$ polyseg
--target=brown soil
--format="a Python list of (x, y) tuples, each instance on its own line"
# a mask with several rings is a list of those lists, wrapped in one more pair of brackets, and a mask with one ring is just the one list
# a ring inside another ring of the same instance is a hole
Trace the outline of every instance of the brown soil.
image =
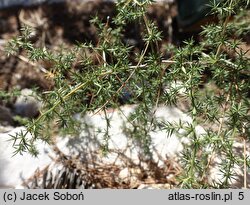
[[(63, 43), (68, 46), (72, 46), (77, 42), (91, 42), (94, 44), (98, 44), (98, 37), (96, 28), (88, 21), (97, 14), (105, 23), (107, 20), (107, 16), (112, 17), (116, 12), (114, 3), (109, 2), (105, 2), (98, 0), (93, 2), (77, 3), (73, 1), (66, 3), (61, 3), (50, 5), (43, 4), (45, 5), (27, 8), (13, 8), (8, 10), (0, 11), (0, 90), (8, 91), (16, 87), (21, 89), (37, 87), (43, 90), (47, 90), (51, 88), (52, 84), (48, 79), (44, 78), (44, 74), (39, 70), (37, 65), (35, 65), (27, 60), (23, 51), (20, 51), (17, 56), (7, 57), (4, 51), (4, 46), (8, 40), (18, 35), (20, 27), (25, 24), (36, 29), (37, 35), (37, 39), (34, 40), (36, 45), (44, 46), (55, 49)], [(167, 43), (171, 41), (170, 36), (171, 17), (175, 12), (175, 8), (166, 4), (155, 4), (148, 9), (148, 14), (150, 18), (155, 20), (162, 31), (164, 39), (163, 43)], [(134, 25), (128, 25), (124, 39), (134, 43), (135, 49), (139, 49), (143, 46), (142, 39), (137, 25), (133, 24)]]
[[(76, 1), (69, 1), (66, 3), (59, 3), (51, 5), (44, 4), (40, 6), (36, 6), (27, 8), (13, 8), (6, 10), (0, 10), (0, 90), (10, 91), (14, 88), (30, 88), (37, 87), (42, 90), (48, 90), (52, 88), (53, 84), (48, 78), (45, 78), (44, 73), (39, 69), (39, 65), (28, 61), (24, 52), (20, 50), (17, 56), (8, 57), (4, 51), (4, 45), (12, 38), (18, 35), (22, 25), (27, 25), (36, 29), (36, 38), (33, 39), (35, 44), (41, 47), (45, 46), (51, 49), (56, 49), (62, 44), (71, 47), (77, 42), (91, 42), (94, 44), (98, 44), (98, 36), (96, 28), (89, 22), (91, 18), (97, 15), (101, 18), (103, 22), (107, 22), (107, 17), (111, 17), (116, 14), (115, 5), (111, 2), (104, 2), (100, 0), (85, 2), (80, 3)], [(176, 16), (176, 5), (167, 3), (157, 3), (148, 8), (148, 15), (151, 20), (155, 21), (162, 32), (163, 40), (160, 46), (162, 50), (168, 43), (179, 44), (183, 38), (189, 37), (189, 34), (178, 33), (173, 16)], [(140, 51), (143, 46), (142, 36), (140, 34), (140, 26), (135, 23), (128, 25), (124, 35), (124, 41), (129, 42), (134, 46), (134, 51)], [(250, 46), (249, 35), (243, 38), (247, 42), (242, 46), (246, 51)], [(167, 53), (165, 58), (169, 57)]]

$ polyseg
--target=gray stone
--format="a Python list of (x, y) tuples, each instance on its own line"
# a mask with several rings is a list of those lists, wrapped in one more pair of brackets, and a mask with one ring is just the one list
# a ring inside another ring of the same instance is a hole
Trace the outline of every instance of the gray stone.
[(15, 135), (16, 132), (24, 131), (23, 126), (18, 128), (12, 129), (12, 131), (5, 133), (0, 133), (0, 187), (15, 187), (22, 184), (25, 181), (34, 175), (35, 171), (38, 169), (42, 170), (43, 169), (50, 164), (52, 160), (51, 160), (50, 156), (54, 156), (51, 149), (49, 145), (44, 143), (40, 141), (37, 141), (36, 145), (39, 152), (40, 153), (37, 158), (33, 157), (28, 153), (23, 153), (23, 155), (18, 154), (13, 156), (15, 150), (13, 147), (13, 142), (10, 135)]
[(19, 116), (28, 118), (32, 118), (36, 117), (39, 113), (39, 108), (42, 106), (34, 96), (35, 95), (32, 90), (28, 89), (24, 89), (22, 90), (21, 91), (21, 96), (18, 97), (14, 105), (14, 114)]
[(14, 122), (13, 121), (12, 115), (10, 109), (9, 109), (5, 107), (0, 105), (0, 124), (5, 125), (13, 125)]
[[(148, 158), (143, 149), (139, 147), (136, 141), (126, 134), (124, 130), (125, 125), (128, 129), (130, 124), (127, 121), (129, 115), (135, 112), (137, 105), (127, 105), (120, 107), (121, 111), (117, 110), (108, 110), (107, 116), (110, 121), (108, 148), (113, 151), (109, 151), (106, 157), (102, 157), (100, 152), (100, 158), (103, 163), (111, 164), (115, 162), (117, 165), (121, 165), (125, 163), (121, 156), (123, 156), (138, 165), (141, 163), (141, 159), (147, 160)], [(82, 121), (85, 126), (79, 137), (59, 139), (58, 146), (66, 155), (70, 155), (74, 154), (83, 156), (83, 157), (91, 159), (91, 153), (98, 152), (100, 151), (100, 145), (103, 144), (104, 135), (103, 134), (106, 129), (107, 125), (105, 120), (105, 116), (103, 112), (99, 112), (98, 114), (88, 113), (83, 118), (79, 116), (78, 120)], [(160, 166), (164, 166), (166, 158), (177, 158), (183, 149), (183, 145), (189, 142), (187, 138), (180, 138), (174, 134), (170, 136), (163, 130), (157, 129), (150, 132), (152, 143), (150, 149), (152, 153), (152, 160)], [(173, 122), (179, 122), (180, 119), (183, 122), (192, 122), (191, 118), (175, 107), (165, 106), (159, 106), (155, 112), (155, 116), (158, 121)], [(197, 126), (197, 134), (201, 134), (204, 133), (203, 127)]]
[[(108, 110), (108, 116), (110, 119), (110, 135), (109, 148), (111, 149), (106, 156), (103, 156), (100, 150), (100, 145), (103, 141), (103, 132), (106, 128), (105, 116), (103, 112), (97, 114), (89, 113), (83, 117), (78, 116), (77, 120), (82, 120), (85, 124), (79, 137), (55, 137), (55, 142), (60, 150), (65, 154), (73, 157), (77, 156), (80, 161), (88, 160), (90, 163), (93, 161), (98, 164), (113, 164), (117, 165), (122, 169), (118, 175), (121, 181), (130, 182), (133, 186), (138, 184), (136, 177), (140, 174), (134, 165), (132, 169), (127, 169), (130, 162), (135, 165), (140, 163), (141, 152), (135, 144), (133, 144), (133, 140), (129, 138), (124, 133), (122, 128), (129, 114), (135, 111), (137, 105), (129, 105), (121, 107), (122, 113), (118, 110)], [(37, 143), (40, 154), (38, 158), (34, 158), (27, 154), (11, 157), (14, 150), (12, 147), (12, 142), (8, 141), (11, 137), (6, 133), (0, 133), (0, 186), (11, 187), (20, 187), (23, 181), (29, 179), (34, 173), (37, 168), (42, 169), (52, 162), (50, 156), (56, 156), (51, 147), (39, 141)], [(152, 161), (156, 162), (159, 167), (165, 167), (165, 160), (172, 159), (178, 162), (180, 159), (180, 154), (183, 150), (183, 144), (189, 143), (185, 137), (181, 138), (175, 135), (168, 136), (164, 130), (156, 130), (150, 133), (152, 138)], [(180, 120), (191, 123), (191, 118), (176, 108), (165, 106), (159, 106), (154, 115), (160, 120), (171, 122), (177, 122)], [(221, 173), (219, 166), (226, 156), (214, 156), (215, 165), (211, 166), (207, 176), (210, 183), (221, 181)], [(166, 184), (144, 184), (139, 186), (139, 189), (168, 189), (170, 185)], [(237, 143), (233, 146), (239, 149), (239, 153), (234, 156), (242, 157), (243, 143)], [(234, 171), (239, 177), (243, 176), (242, 168), (234, 164)], [(231, 182), (232, 186), (242, 188), (242, 180), (237, 179)], [(196, 134), (201, 135), (205, 131), (198, 125)], [(17, 128), (8, 133), (13, 135), (25, 128)], [(250, 187), (250, 175), (247, 174), (248, 182), (247, 186)], [(246, 157), (250, 156), (249, 149)], [(140, 166), (144, 168), (148, 167)], [(11, 172), (11, 178), (9, 174)]]

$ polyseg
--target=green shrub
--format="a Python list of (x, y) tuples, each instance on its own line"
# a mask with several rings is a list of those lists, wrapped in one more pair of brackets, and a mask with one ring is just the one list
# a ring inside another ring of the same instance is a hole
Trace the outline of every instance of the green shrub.
[[(179, 48), (174, 48), (161, 52), (159, 48), (162, 40), (161, 33), (153, 22), (148, 19), (146, 12), (146, 7), (154, 1), (150, 0), (121, 0), (117, 2), (117, 14), (111, 19), (101, 20), (96, 17), (91, 22), (97, 27), (99, 39), (98, 46), (90, 43), (79, 43), (72, 49), (63, 48), (59, 51), (52, 51), (47, 48), (38, 48), (33, 45), (31, 39), (33, 33), (30, 28), (23, 27), (22, 35), (10, 41), (7, 49), (9, 54), (13, 54), (21, 48), (26, 51), (28, 58), (32, 61), (42, 60), (51, 62), (52, 67), (47, 72), (47, 76), (53, 80), (54, 86), (52, 90), (37, 94), (44, 105), (38, 118), (30, 121), (27, 125), (27, 131), (13, 136), (16, 153), (27, 151), (34, 155), (38, 154), (34, 145), (37, 138), (50, 143), (52, 129), (55, 125), (66, 133), (72, 134), (78, 130), (79, 123), (72, 117), (76, 113), (84, 114), (89, 111), (97, 112), (111, 107), (116, 108), (120, 106), (120, 99), (129, 93), (128, 103), (139, 104), (135, 114), (130, 116), (129, 122), (134, 126), (129, 133), (142, 143), (146, 153), (150, 154), (149, 146), (151, 142), (149, 132), (157, 126), (169, 133), (176, 132), (181, 129), (186, 130), (185, 137), (191, 138), (191, 143), (185, 147), (181, 163), (185, 170), (179, 179), (181, 187), (203, 188), (209, 186), (206, 178), (206, 174), (210, 166), (213, 156), (218, 155), (223, 156), (223, 162), (221, 166), (223, 180), (215, 186), (226, 188), (234, 176), (233, 167), (237, 164), (244, 169), (245, 177), (250, 164), (245, 151), (241, 157), (235, 155), (233, 151), (233, 142), (243, 139), (245, 145), (249, 140), (250, 127), (249, 122), (249, 91), (250, 85), (249, 74), (249, 58), (246, 53), (241, 47), (241, 37), (248, 32), (249, 20), (244, 16), (249, 15), (248, 0), (229, 0), (214, 4), (211, 11), (218, 16), (218, 23), (204, 26), (201, 43), (196, 43), (191, 39), (185, 42), (185, 45)], [(188, 114), (192, 117), (192, 124), (181, 122), (176, 124), (156, 122), (153, 116), (155, 108), (160, 104), (175, 105), (181, 98), (189, 102)], [(127, 24), (132, 22), (140, 22), (144, 44), (140, 52), (134, 53), (133, 47), (122, 41)], [(204, 126), (207, 133), (202, 136), (197, 135), (195, 128), (198, 124)], [(167, 51), (173, 53), (172, 59), (163, 59)], [(109, 137), (108, 126), (104, 136), (107, 141)], [(97, 56), (99, 63), (94, 63), (93, 56)], [(209, 76), (204, 81), (205, 72), (209, 72)], [(31, 138), (27, 138), (27, 132), (33, 133)], [(104, 151), (108, 151), (107, 144), (103, 144)], [(73, 69), (76, 64), (80, 64), (80, 69)], [(177, 82), (180, 86), (174, 86)]]

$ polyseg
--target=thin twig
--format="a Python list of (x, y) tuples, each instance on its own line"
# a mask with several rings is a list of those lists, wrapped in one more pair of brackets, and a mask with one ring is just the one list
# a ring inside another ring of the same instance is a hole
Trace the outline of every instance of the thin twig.
[[(143, 57), (144, 57), (149, 46), (149, 43), (147, 43), (143, 53), (141, 57), (140, 58), (139, 63), (138, 61), (137, 65), (126, 80), (124, 82), (116, 92), (115, 95), (117, 95), (126, 85), (132, 77), (134, 74), (136, 70), (141, 63), (142, 59), (143, 61)], [(105, 102), (101, 107), (101, 108), (96, 111), (93, 115), (95, 115), (99, 112), (109, 103), (112, 98), (111, 98)]]
[[(223, 123), (224, 123), (225, 114), (228, 101), (229, 101), (230, 93), (230, 91), (227, 95), (226, 101), (223, 109), (223, 115), (220, 119), (220, 122), (219, 127), (217, 133), (218, 137), (220, 135)], [(207, 164), (205, 168), (202, 176), (202, 180), (204, 179), (206, 172), (207, 171), (215, 156), (215, 147), (214, 147), (208, 160)]]
[(24, 62), (27, 63), (32, 66), (38, 68), (38, 70), (46, 74), (49, 74), (50, 72), (40, 65), (36, 63), (31, 61), (25, 57), (21, 55), (18, 55), (17, 57)]

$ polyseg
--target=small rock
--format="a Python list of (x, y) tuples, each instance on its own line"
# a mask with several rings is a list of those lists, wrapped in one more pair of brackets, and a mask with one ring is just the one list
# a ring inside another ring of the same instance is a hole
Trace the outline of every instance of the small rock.
[(123, 180), (128, 180), (126, 179), (130, 177), (130, 173), (128, 168), (124, 168), (124, 169), (120, 171), (119, 176), (120, 179)]
[(42, 106), (34, 96), (34, 92), (32, 90), (28, 89), (24, 89), (22, 90), (21, 91), (21, 96), (18, 97), (14, 105), (14, 113), (17, 115), (22, 116), (20, 117), (32, 118), (36, 117), (39, 113), (39, 108)]
[(14, 121), (13, 120), (12, 115), (9, 109), (5, 107), (0, 105), (0, 124), (5, 125), (13, 125)]
[(133, 187), (137, 187), (135, 186), (138, 185), (139, 181), (139, 178), (141, 174), (141, 170), (137, 168), (131, 168), (125, 167), (127, 168), (122, 169), (119, 174), (119, 179), (123, 182), (127, 184), (129, 184)]
[(149, 184), (151, 185), (146, 184), (142, 184), (137, 188), (140, 189), (172, 189), (173, 187), (169, 184)]

